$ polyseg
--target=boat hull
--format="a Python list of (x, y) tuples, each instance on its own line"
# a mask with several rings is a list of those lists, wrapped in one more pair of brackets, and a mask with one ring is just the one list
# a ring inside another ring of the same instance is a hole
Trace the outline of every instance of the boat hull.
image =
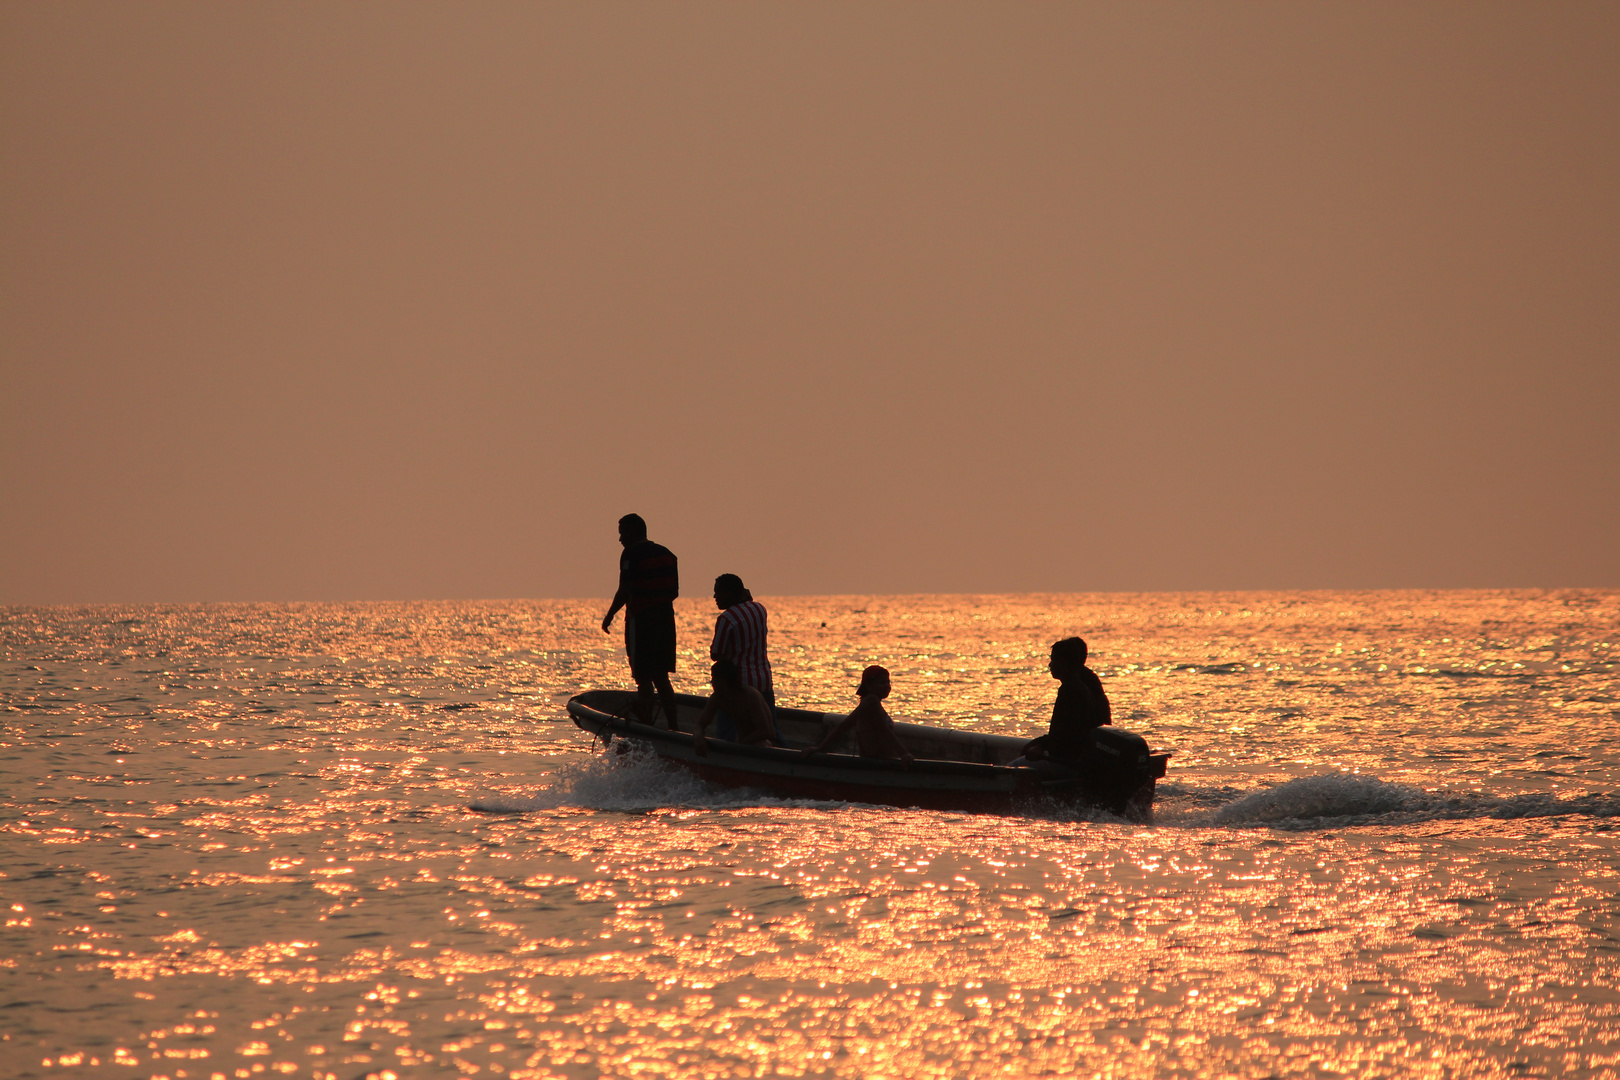
[(706, 699), (677, 694), (680, 732), (639, 722), (634, 713), (635, 694), (624, 691), (591, 691), (569, 700), (567, 708), (576, 725), (610, 744), (647, 747), (663, 759), (717, 785), (760, 790), (782, 797), (976, 813), (1025, 814), (1064, 806), (1101, 809), (1140, 823), (1151, 820), (1154, 780), (1163, 773), (1165, 755), (1156, 755), (1145, 769), (1122, 775), (1051, 780), (1031, 769), (1004, 765), (1019, 754), (1023, 740), (910, 724), (896, 724), (896, 733), (918, 758), (907, 766), (898, 761), (864, 758), (852, 753), (822, 753), (806, 756), (797, 747), (812, 745), (845, 717), (806, 710), (777, 709), (777, 725), (789, 748), (744, 745), (707, 739), (707, 753), (699, 753), (690, 732)]

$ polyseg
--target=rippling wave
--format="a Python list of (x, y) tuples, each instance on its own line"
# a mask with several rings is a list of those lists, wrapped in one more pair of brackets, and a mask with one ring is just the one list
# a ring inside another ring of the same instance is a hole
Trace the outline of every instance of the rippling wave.
[[(354, 1080), (760, 1076), (1620, 1076), (1620, 661), (1620, 592), (1564, 591), (769, 599), (778, 690), (786, 704), (842, 711), (867, 663), (891, 668), (897, 717), (1025, 737), (1043, 731), (1054, 688), (1043, 667), (1051, 640), (1083, 633), (1121, 724), (1174, 753), (1153, 828), (1055, 813), (1013, 819), (786, 800), (712, 788), (652, 760), (604, 755), (563, 714), (572, 693), (627, 683), (620, 643), (598, 629), (603, 604), (572, 601), (0, 610), (0, 894), (5, 904), (0, 1051), (9, 1076)], [(699, 692), (713, 608), (682, 601), (677, 689)]]

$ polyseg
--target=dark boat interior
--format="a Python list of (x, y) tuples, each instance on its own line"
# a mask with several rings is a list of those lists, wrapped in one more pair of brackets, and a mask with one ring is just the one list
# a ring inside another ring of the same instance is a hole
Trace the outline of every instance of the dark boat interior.
[[(894, 729), (902, 742), (917, 758), (994, 765), (1003, 765), (1018, 757), (1026, 740), (1018, 738), (907, 723), (897, 721)], [(797, 749), (818, 744), (848, 714), (826, 713), (778, 706), (775, 716), (779, 735), (788, 748)], [(639, 719), (634, 712), (636, 696), (632, 691), (598, 690), (580, 695), (579, 700), (592, 708), (628, 719)], [(681, 731), (691, 733), (707, 699), (700, 696), (677, 694), (677, 713)], [(832, 753), (856, 754), (852, 735), (846, 735), (827, 749)], [(655, 714), (655, 726), (664, 727), (662, 710)]]

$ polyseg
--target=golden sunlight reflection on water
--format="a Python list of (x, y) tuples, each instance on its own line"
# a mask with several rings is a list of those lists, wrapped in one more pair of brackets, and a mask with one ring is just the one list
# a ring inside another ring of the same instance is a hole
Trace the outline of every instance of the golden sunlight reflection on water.
[[(897, 713), (1000, 731), (1033, 731), (1052, 690), (1038, 664), (1047, 642), (1071, 628), (1090, 631), (1119, 722), (1177, 750), (1159, 828), (1055, 818), (1013, 819), (789, 802), (711, 790), (644, 760), (611, 765), (557, 715), (569, 692), (622, 682), (621, 659), (585, 604), (7, 611), (4, 767), (0, 1049), (8, 1075), (232, 1078), (915, 1076), (1614, 1076), (1620, 1068), (1620, 900), (1617, 896), (1614, 593), (1093, 598), (864, 598), (776, 601), (777, 665), (790, 700), (835, 706), (865, 661), (895, 669)], [(692, 680), (705, 612), (685, 609), (683, 678)], [(533, 809), (511, 816), (470, 813), (468, 801), (492, 790)]]

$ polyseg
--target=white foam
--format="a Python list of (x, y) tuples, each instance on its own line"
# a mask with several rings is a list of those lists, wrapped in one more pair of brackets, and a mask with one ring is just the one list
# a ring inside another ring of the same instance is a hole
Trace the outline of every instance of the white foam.
[(566, 765), (550, 774), (550, 783), (529, 796), (488, 795), (468, 804), (471, 810), (493, 813), (522, 813), (567, 807), (627, 812), (684, 806), (708, 808), (748, 806), (829, 806), (846, 804), (779, 798), (747, 789), (721, 788), (708, 784), (689, 771), (660, 759), (649, 747), (634, 747), (623, 753), (597, 753), (585, 761)]
[(1278, 786), (1249, 794), (1223, 806), (1214, 814), (1213, 823), (1217, 825), (1257, 824), (1287, 820), (1355, 816), (1386, 813), (1407, 808), (1427, 795), (1416, 789), (1354, 774), (1336, 773), (1294, 779)]
[(1569, 796), (1539, 793), (1502, 797), (1469, 792), (1426, 791), (1355, 774), (1335, 773), (1294, 779), (1272, 788), (1246, 794), (1217, 808), (1212, 815), (1189, 814), (1177, 824), (1229, 826), (1264, 825), (1307, 828), (1327, 824), (1395, 824), (1426, 821), (1487, 818), (1500, 819), (1585, 816), (1602, 817), (1620, 816), (1620, 798), (1600, 792)]
[(470, 804), (471, 809), (487, 812), (518, 813), (569, 807), (603, 810), (637, 811), (691, 802), (709, 802), (714, 792), (690, 772), (667, 764), (646, 748), (636, 748), (623, 753), (597, 753), (582, 762), (566, 764), (549, 775), (549, 784), (528, 796), (487, 796)]
[[(1358, 774), (1332, 773), (1298, 778), (1234, 798), (1231, 789), (1199, 789), (1163, 784), (1155, 814), (1157, 825), (1175, 828), (1268, 826), (1289, 829), (1392, 824), (1448, 819), (1586, 816), (1620, 816), (1620, 797), (1595, 793), (1565, 798), (1544, 793), (1497, 797), (1468, 792), (1431, 792)], [(829, 808), (856, 804), (779, 797), (757, 790), (716, 787), (661, 759), (647, 747), (622, 753), (600, 753), (552, 772), (549, 783), (528, 795), (487, 795), (468, 804), (478, 812), (517, 814), (568, 807), (634, 813), (662, 808), (811, 807)], [(1101, 810), (1083, 811), (1055, 807), (1028, 816), (1100, 824), (1120, 824), (1121, 820)]]

